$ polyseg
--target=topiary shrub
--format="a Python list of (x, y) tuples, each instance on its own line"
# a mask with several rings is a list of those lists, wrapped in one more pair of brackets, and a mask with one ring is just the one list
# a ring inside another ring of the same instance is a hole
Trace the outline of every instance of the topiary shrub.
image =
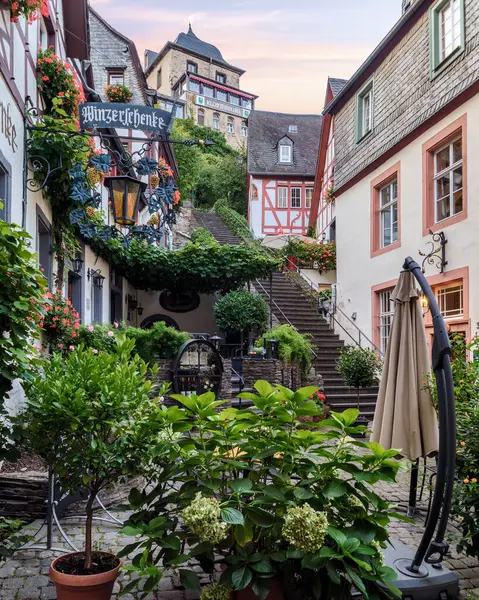
[(358, 399), (358, 410), (359, 408), (359, 390), (377, 385), (381, 372), (382, 362), (377, 353), (372, 350), (354, 346), (346, 346), (340, 352), (339, 358), (337, 362), (337, 370), (349, 386), (357, 389)]
[(292, 360), (300, 363), (304, 372), (310, 370), (314, 349), (309, 335), (301, 334), (294, 326), (287, 324), (283, 324), (275, 327), (268, 331), (261, 339), (257, 341), (257, 346), (265, 346), (266, 342), (270, 340), (277, 340), (279, 343), (279, 356), (281, 360), (288, 361)]
[(240, 290), (229, 293), (221, 298), (216, 304), (214, 308), (214, 314), (218, 327), (222, 330), (231, 333), (254, 330), (260, 334), (266, 330), (268, 325), (269, 311), (268, 305), (262, 297), (247, 291)]

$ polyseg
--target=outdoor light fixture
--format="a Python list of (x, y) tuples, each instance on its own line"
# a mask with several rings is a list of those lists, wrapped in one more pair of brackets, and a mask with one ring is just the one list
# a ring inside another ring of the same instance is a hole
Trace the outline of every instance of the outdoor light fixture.
[(215, 335), (210, 338), (210, 342), (212, 342), (216, 349), (219, 349), (219, 346), (222, 339), (220, 336)]
[(279, 341), (274, 339), (266, 340), (267, 358), (276, 359), (278, 358), (279, 345)]
[(144, 307), (140, 305), (138, 305), (137, 310), (137, 314), (140, 316), (142, 316), (144, 311)]
[(419, 297), (419, 303), (422, 309), (423, 315), (424, 317), (430, 310), (428, 298), (425, 294), (421, 294)]
[(141, 195), (146, 190), (147, 184), (129, 176), (125, 176), (106, 177), (104, 182), (109, 191), (113, 215), (115, 223), (124, 227), (131, 226), (136, 223)]
[(71, 261), (71, 264), (73, 273), (77, 274), (78, 276), (82, 270), (82, 266), (83, 268), (84, 261), (81, 256), (77, 256), (76, 258)]
[(105, 277), (101, 274), (101, 270), (94, 270), (89, 268), (87, 272), (87, 278), (89, 282), (91, 278), (92, 280), (93, 278), (93, 285), (99, 289), (102, 289), (104, 284)]

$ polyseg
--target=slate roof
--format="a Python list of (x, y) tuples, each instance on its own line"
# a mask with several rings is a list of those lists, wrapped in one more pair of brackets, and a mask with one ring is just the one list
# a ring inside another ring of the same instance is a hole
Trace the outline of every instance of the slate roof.
[[(250, 113), (248, 120), (248, 172), (252, 174), (278, 175), (315, 176), (319, 147), (322, 119), (321, 115), (302, 115), (260, 111), (255, 110)], [(293, 164), (280, 164), (278, 158), (278, 151), (279, 141), (286, 137), (293, 143)], [(296, 125), (297, 133), (288, 132), (290, 125)]]
[(156, 66), (156, 65), (171, 48), (179, 48), (187, 52), (202, 58), (212, 61), (216, 64), (223, 65), (229, 69), (234, 71), (241, 75), (246, 71), (227, 62), (223, 57), (220, 51), (217, 47), (198, 38), (191, 28), (191, 23), (187, 33), (183, 32), (179, 34), (174, 42), (168, 42), (152, 61), (148, 65), (146, 72), (147, 76)]
[(335, 97), (340, 93), (342, 89), (346, 84), (348, 80), (344, 79), (333, 78), (329, 77), (328, 80), (329, 84), (330, 84), (333, 95), (333, 97)]
[(158, 56), (158, 53), (154, 51), (147, 49), (145, 51), (146, 64), (149, 66), (154, 63), (154, 62)]

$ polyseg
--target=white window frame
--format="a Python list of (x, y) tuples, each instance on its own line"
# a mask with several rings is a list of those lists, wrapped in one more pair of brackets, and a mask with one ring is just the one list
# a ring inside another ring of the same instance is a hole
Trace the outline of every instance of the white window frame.
[[(379, 193), (379, 208), (380, 230), (380, 234), (381, 248), (386, 248), (398, 241), (399, 235), (399, 224), (398, 201), (398, 179), (395, 178), (388, 183), (380, 188)], [(385, 238), (384, 217), (389, 214), (390, 218), (391, 228), (391, 241), (387, 244)], [(391, 200), (383, 205), (383, 192), (388, 189), (390, 190), (390, 196)], [(394, 238), (394, 225), (396, 222), (396, 235)], [(396, 221), (394, 221), (394, 210), (396, 207)], [(396, 190), (396, 196), (393, 195), (394, 187)]]
[[(292, 209), (301, 209), (302, 205), (302, 188), (299, 186), (291, 186), (290, 190), (291, 200), (290, 204)], [(295, 191), (299, 191), (299, 205), (295, 205), (298, 200), (298, 198), (294, 198), (294, 193)]]
[(310, 209), (312, 205), (312, 203), (314, 192), (314, 188), (312, 187), (306, 187), (305, 190), (305, 207), (306, 209)]
[(282, 163), (291, 163), (292, 161), (292, 146), (287, 144), (280, 144), (279, 149), (279, 162)]
[(395, 310), (395, 306), (391, 299), (393, 288), (379, 292), (379, 319), (380, 341), (380, 350), (385, 356), (388, 343), (391, 333), (392, 322)]
[(234, 133), (235, 125), (234, 118), (232, 117), (228, 117), (227, 122), (227, 133), (232, 134)]
[(213, 113), (212, 122), (212, 128), (215, 129), (220, 129), (220, 117), (219, 113)]
[[(435, 293), (441, 314), (444, 319), (456, 319), (464, 317), (464, 287), (463, 282), (458, 281), (450, 285), (438, 288), (436, 288)], [(447, 311), (445, 308), (448, 295), (454, 294), (459, 293), (459, 309)]]
[(289, 128), (289, 133), (296, 133), (298, 132), (298, 128), (297, 125), (290, 125)]
[(198, 74), (198, 64), (193, 61), (187, 61), (187, 71), (192, 74)]
[(282, 209), (286, 209), (288, 208), (288, 204), (289, 190), (287, 186), (279, 186), (278, 189), (278, 193), (277, 208)]
[(431, 78), (433, 78), (441, 72), (460, 54), (465, 50), (465, 0), (439, 0), (430, 8), (431, 46)]
[(357, 94), (356, 123), (356, 142), (359, 143), (366, 137), (373, 132), (374, 122), (374, 81), (370, 79)]
[(216, 72), (216, 76), (215, 80), (220, 84), (225, 85), (227, 80), (226, 81), (226, 76), (224, 73)]
[[(205, 110), (202, 108), (198, 108), (197, 113), (197, 124), (200, 126), (205, 126), (206, 124), (206, 119)], [(202, 118), (202, 122), (200, 122), (200, 114)]]
[[(108, 84), (111, 85), (125, 85), (125, 73), (124, 71), (116, 70), (112, 69), (112, 70), (108, 72)], [(114, 81), (117, 77), (118, 81)]]
[[(464, 147), (462, 147), (461, 159), (453, 164), (453, 149), (454, 143), (462, 139), (462, 134), (455, 138), (435, 151), (433, 159), (434, 163), (434, 220), (435, 224), (440, 223), (463, 212), (464, 210), (464, 171), (463, 167), (464, 161)], [(449, 194), (449, 204), (450, 214), (442, 219), (438, 219), (438, 202), (446, 197), (438, 198), (438, 190), (437, 181), (449, 174), (449, 183), (450, 187)], [(449, 147), (449, 154), (450, 166), (439, 172), (437, 170), (437, 162), (439, 153)], [(460, 166), (462, 169), (462, 187), (454, 191), (454, 173)], [(454, 202), (454, 192), (463, 191), (462, 203), (462, 207), (460, 211), (454, 212), (455, 203)]]
[(242, 137), (247, 137), (248, 133), (248, 129), (247, 126), (246, 121), (243, 121), (241, 127), (241, 131)]

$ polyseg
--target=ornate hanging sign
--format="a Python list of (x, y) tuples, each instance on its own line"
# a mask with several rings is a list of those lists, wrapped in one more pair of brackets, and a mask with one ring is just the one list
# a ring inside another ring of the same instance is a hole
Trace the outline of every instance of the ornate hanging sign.
[(106, 102), (108, 103), (87, 103), (79, 105), (80, 121), (80, 127), (84, 130), (90, 129), (113, 128), (139, 130), (147, 132), (167, 133), (172, 119), (172, 113), (164, 110), (145, 106)]

